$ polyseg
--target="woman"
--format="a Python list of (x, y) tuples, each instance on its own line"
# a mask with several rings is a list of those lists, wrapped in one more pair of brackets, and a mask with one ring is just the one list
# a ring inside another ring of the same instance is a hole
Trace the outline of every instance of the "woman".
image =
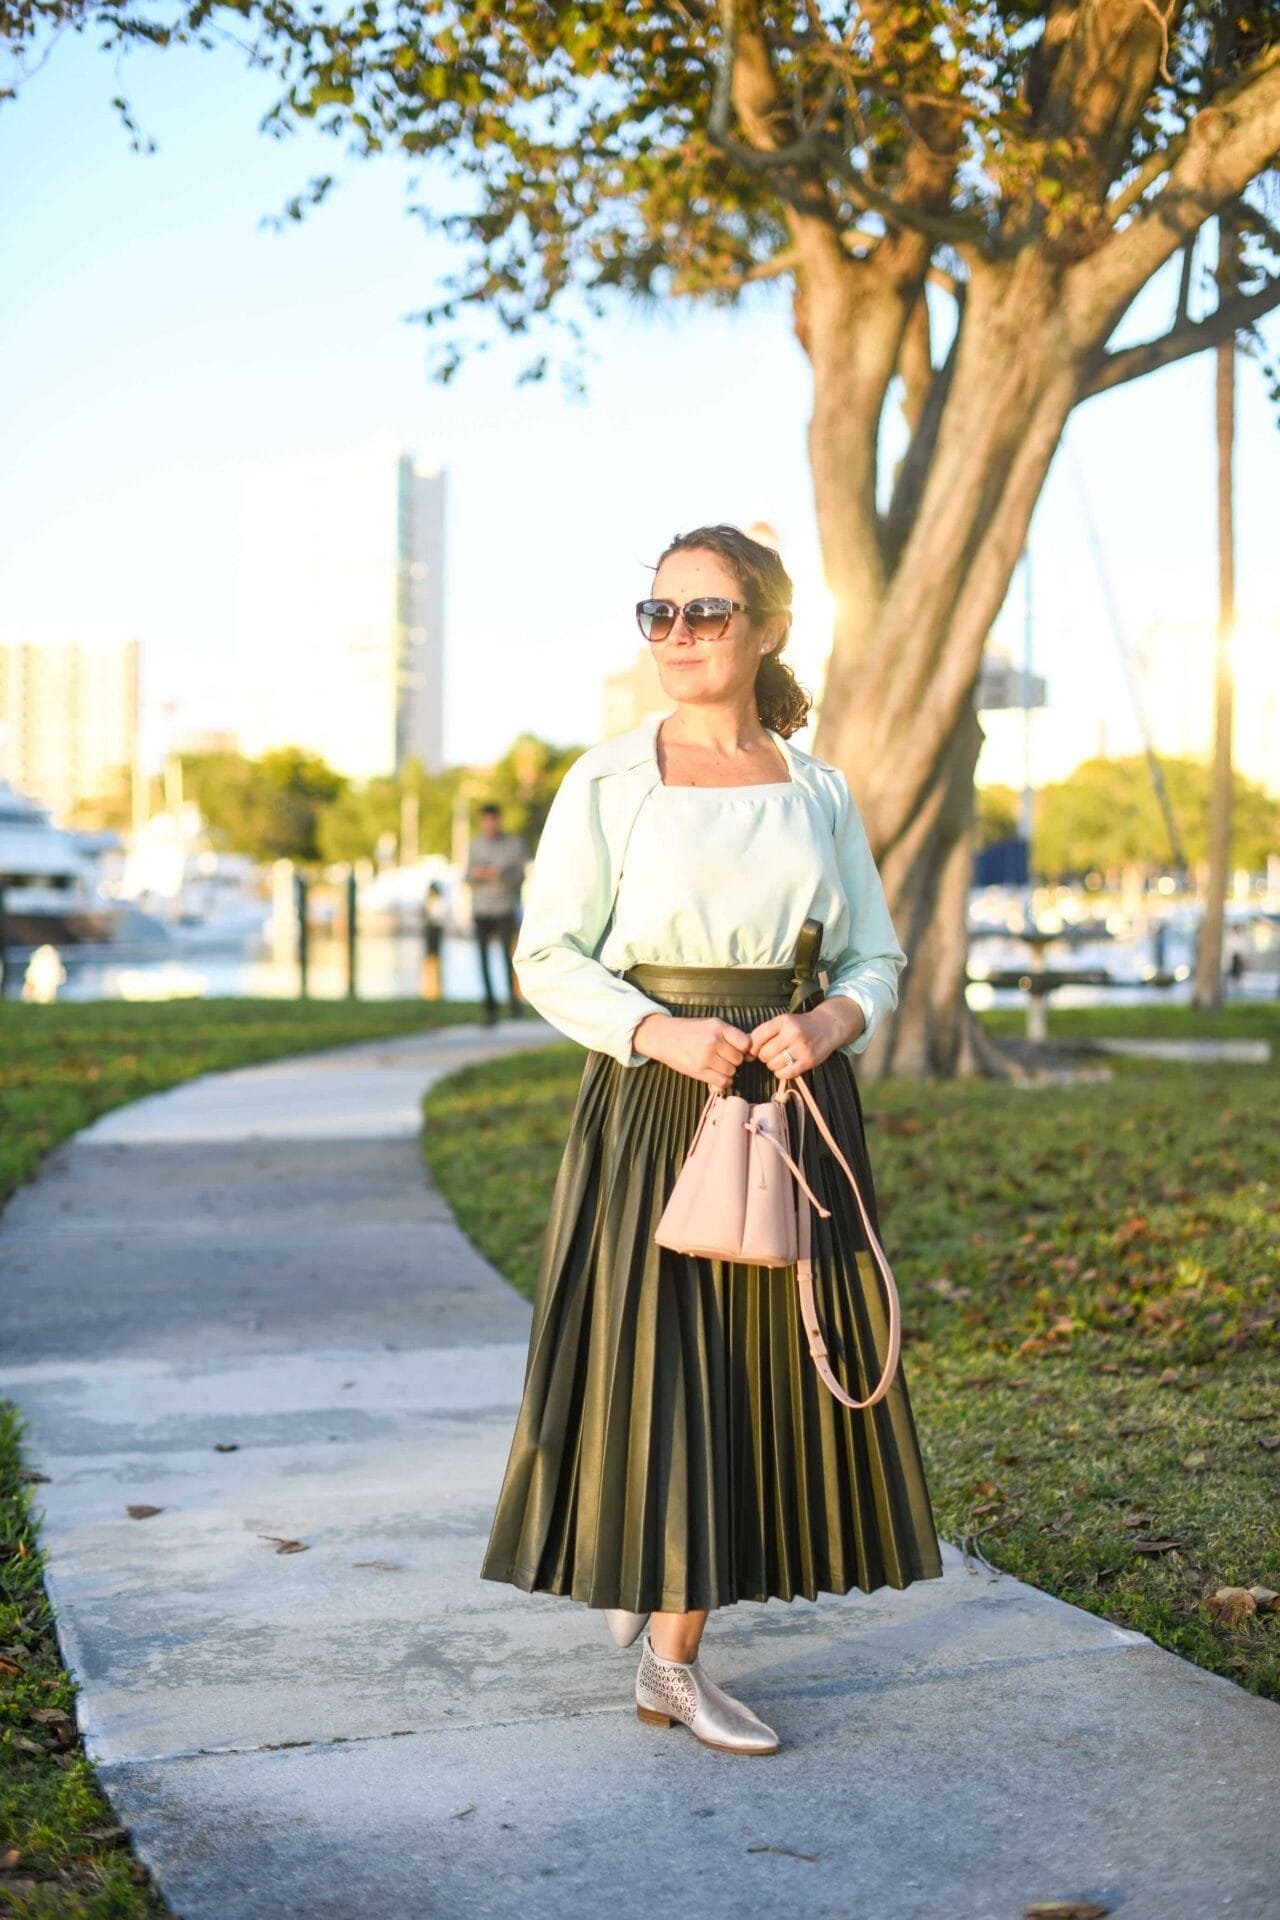
[[(904, 954), (844, 775), (786, 742), (811, 705), (781, 656), (790, 627), (791, 584), (776, 553), (730, 526), (684, 534), (665, 551), (638, 615), (673, 710), (579, 756), (556, 794), (533, 865), (514, 962), (524, 995), (557, 1028), (589, 1049), (545, 1233), (522, 1402), (481, 1574), (600, 1607), (619, 1646), (646, 1632), (635, 1692), (640, 1719), (687, 1726), (704, 1743), (747, 1754), (778, 1751), (777, 1733), (708, 1676), (698, 1654), (708, 1611), (737, 1602), (905, 1586), (943, 1571), (903, 1370), (875, 1408), (850, 1412), (822, 1385), (809, 1357), (788, 1272), (674, 1253), (655, 1244), (654, 1231), (712, 1087), (760, 1101), (801, 1073), (857, 1178), (876, 1233), (880, 1232), (852, 1057), (895, 1004)], [(805, 1129), (805, 1175), (832, 1217), (813, 1216), (815, 1287), (833, 1362), (851, 1396), (866, 1399), (881, 1375), (888, 1311), (851, 1189), (813, 1127)], [(823, 922), (826, 983), (789, 1012), (796, 937), (807, 917)]]

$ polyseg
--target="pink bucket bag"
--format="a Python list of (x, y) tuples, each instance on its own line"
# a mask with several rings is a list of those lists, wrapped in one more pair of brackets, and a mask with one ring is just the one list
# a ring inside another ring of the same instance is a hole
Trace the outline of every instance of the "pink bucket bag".
[[(654, 1234), (657, 1244), (677, 1252), (773, 1268), (795, 1266), (802, 1317), (811, 1356), (822, 1381), (844, 1406), (861, 1410), (873, 1406), (887, 1394), (897, 1370), (901, 1340), (900, 1303), (892, 1271), (869, 1218), (855, 1176), (828, 1127), (807, 1084), (799, 1076), (779, 1083), (770, 1100), (751, 1104), (744, 1096), (711, 1090), (686, 1157)], [(869, 1244), (884, 1280), (889, 1309), (888, 1349), (881, 1379), (867, 1400), (849, 1397), (832, 1370), (814, 1298), (810, 1204), (826, 1219), (831, 1214), (809, 1187), (802, 1171), (806, 1107), (851, 1186)], [(810, 970), (822, 940), (821, 922), (806, 920), (797, 945), (796, 984), (789, 1009), (794, 1011), (817, 983)], [(795, 1158), (792, 1154), (787, 1109), (793, 1099), (798, 1107), (799, 1135)]]

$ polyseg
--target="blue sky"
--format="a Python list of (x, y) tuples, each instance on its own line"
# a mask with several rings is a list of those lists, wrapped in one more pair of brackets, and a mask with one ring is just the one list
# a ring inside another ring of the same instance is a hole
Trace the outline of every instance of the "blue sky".
[[(274, 143), (255, 131), (273, 90), (229, 52), (142, 52), (115, 66), (88, 41), (68, 37), (0, 118), (0, 167), (10, 186), (0, 210), (9, 381), (6, 460), (0, 478), (0, 620), (127, 622), (143, 640), (149, 725), (168, 698), (191, 725), (233, 719), (236, 486), (245, 461), (391, 435), (450, 474), (446, 752), (451, 760), (492, 758), (524, 727), (563, 741), (598, 737), (600, 676), (627, 663), (637, 642), (629, 609), (648, 584), (644, 566), (673, 532), (700, 521), (769, 519), (780, 533), (784, 560), (813, 597), (820, 573), (805, 452), (810, 376), (777, 296), (737, 313), (618, 311), (592, 334), (588, 399), (570, 400), (557, 382), (516, 387), (523, 352), (505, 345), (479, 357), (446, 389), (426, 378), (424, 333), (404, 317), (429, 302), (446, 255), (406, 212), (405, 165), (396, 159), (351, 168), (330, 203), (281, 234), (259, 224), (337, 152), (316, 137)], [(1130, 627), (1161, 617), (1214, 617), (1213, 364), (1204, 356), (1081, 408), (1069, 431)], [(1075, 480), (1060, 458), (1033, 528), (1038, 661), (1056, 699), (1079, 704), (1083, 750), (1090, 706), (1127, 704), (1083, 536)], [(1280, 600), (1274, 526), (1280, 444), (1258, 369), (1245, 361), (1241, 376), (1239, 597), (1245, 616), (1274, 615)], [(134, 156), (109, 102), (122, 82), (160, 153)], [(1168, 290), (1156, 288), (1133, 318), (1138, 335), (1164, 323)]]

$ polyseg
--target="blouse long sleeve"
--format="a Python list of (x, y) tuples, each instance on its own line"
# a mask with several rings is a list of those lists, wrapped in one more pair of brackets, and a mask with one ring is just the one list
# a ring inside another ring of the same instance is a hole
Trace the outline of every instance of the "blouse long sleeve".
[(513, 967), (525, 998), (558, 1030), (589, 1049), (607, 1053), (626, 1066), (640, 1066), (649, 1059), (632, 1048), (633, 1030), (649, 1013), (669, 1011), (599, 962), (615, 895), (610, 850), (601, 826), (592, 779), (580, 773), (580, 760), (567, 771), (549, 810), (525, 890), (524, 912), (513, 954)]
[(862, 1008), (866, 1023), (862, 1032), (840, 1050), (851, 1055), (865, 1051), (881, 1018), (898, 1006), (898, 977), (907, 963), (907, 956), (899, 944), (863, 823), (851, 796), (845, 775), (838, 775), (840, 797), (835, 836), (838, 864), (849, 909), (850, 922), (847, 945), (828, 969), (827, 997), (850, 997)]

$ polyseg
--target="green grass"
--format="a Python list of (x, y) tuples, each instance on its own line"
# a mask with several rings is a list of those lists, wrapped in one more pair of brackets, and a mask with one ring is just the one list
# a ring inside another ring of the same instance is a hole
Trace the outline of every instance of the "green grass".
[[(1167, 1007), (1049, 1012), (1050, 1037), (1077, 1040), (1103, 1035), (1268, 1037), (1271, 1065), (1172, 1065), (1109, 1055), (1110, 1082), (1030, 1089), (995, 1084), (886, 1082), (863, 1091), (886, 1244), (904, 1297), (904, 1363), (940, 1533), (1024, 1580), (1119, 1623), (1254, 1691), (1280, 1701), (1280, 1613), (1258, 1613), (1235, 1627), (1217, 1623), (1203, 1602), (1221, 1585), (1280, 1587), (1280, 1234), (1280, 1005), (1253, 1003), (1205, 1016)], [(431, 1090), (425, 1143), (431, 1170), (469, 1236), (522, 1293), (532, 1295), (548, 1205), (584, 1056), (569, 1044), (467, 1070)], [(1020, 1014), (991, 1015), (993, 1031), (1021, 1032)]]
[(47, 1152), (103, 1112), (197, 1075), (326, 1047), (418, 1031), (478, 1018), (479, 1003), (408, 1000), (364, 1002), (223, 998), (146, 1003), (106, 1002), (40, 1005), (0, 1000), (0, 1204), (32, 1175)]
[[(38, 1490), (21, 1458), (22, 1419), (12, 1403), (0, 1399), (0, 1911), (32, 1920), (135, 1920), (168, 1912), (100, 1794), (74, 1725), (74, 1688), (59, 1656), (38, 1542)], [(478, 1008), (465, 1003), (402, 1001), (360, 1003), (224, 999), (139, 1004), (103, 1003), (40, 1006), (0, 1001), (0, 1203), (34, 1173), (45, 1154), (100, 1113), (202, 1073), (476, 1018)]]
[(20, 1456), (21, 1421), (13, 1404), (0, 1399), (0, 1910), (34, 1919), (132, 1920), (169, 1913), (98, 1789), (74, 1724), (74, 1687), (60, 1660), (44, 1584), (32, 1490)]

